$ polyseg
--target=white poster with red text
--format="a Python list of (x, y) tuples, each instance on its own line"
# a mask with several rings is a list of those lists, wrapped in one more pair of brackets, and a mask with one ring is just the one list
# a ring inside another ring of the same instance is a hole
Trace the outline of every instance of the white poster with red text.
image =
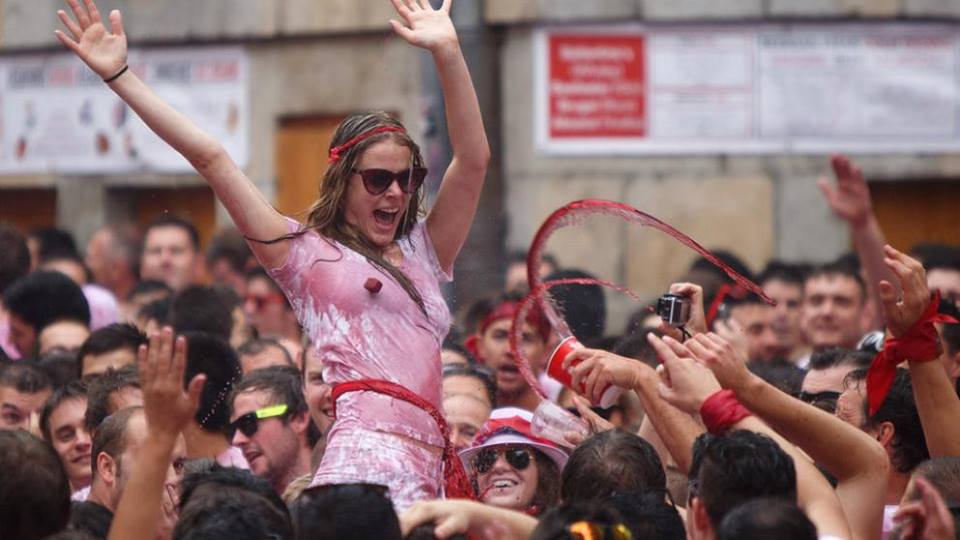
[(550, 28), (538, 30), (535, 37), (535, 132), (539, 149), (552, 154), (614, 154), (890, 152), (946, 152), (960, 150), (960, 52), (960, 25), (917, 23), (890, 23), (886, 24), (626, 25)]

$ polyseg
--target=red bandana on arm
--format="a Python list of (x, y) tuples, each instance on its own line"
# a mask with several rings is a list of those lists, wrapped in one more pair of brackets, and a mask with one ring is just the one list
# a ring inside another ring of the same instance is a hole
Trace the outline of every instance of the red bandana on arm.
[(727, 389), (717, 391), (706, 399), (702, 404), (700, 410), (700, 415), (708, 432), (714, 435), (721, 435), (728, 431), (732, 426), (747, 417), (752, 416), (751, 412), (741, 404), (732, 390)]
[(867, 374), (867, 395), (869, 407), (868, 412), (870, 416), (875, 415), (885, 400), (893, 385), (896, 374), (897, 365), (904, 361), (926, 362), (938, 359), (941, 353), (939, 336), (934, 323), (942, 322), (953, 323), (958, 322), (952, 317), (939, 313), (940, 293), (936, 291), (925, 311), (909, 330), (899, 337), (893, 337), (886, 340), (882, 350), (875, 357)]

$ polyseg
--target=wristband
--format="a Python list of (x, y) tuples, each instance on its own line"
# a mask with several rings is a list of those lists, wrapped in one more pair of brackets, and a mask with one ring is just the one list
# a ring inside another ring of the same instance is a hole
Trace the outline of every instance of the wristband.
[(940, 293), (936, 292), (922, 315), (903, 335), (886, 340), (882, 349), (874, 358), (867, 374), (867, 393), (869, 417), (875, 415), (885, 400), (895, 380), (897, 367), (902, 361), (924, 362), (938, 359), (941, 353), (939, 336), (934, 323), (941, 322), (957, 322), (952, 317), (939, 313)]
[(120, 70), (110, 77), (106, 79), (103, 79), (103, 82), (108, 84), (114, 81), (124, 74), (129, 68), (129, 64), (125, 64)]
[(720, 390), (708, 397), (703, 403), (700, 409), (700, 415), (708, 431), (714, 435), (721, 435), (739, 421), (753, 414), (739, 402), (733, 390)]

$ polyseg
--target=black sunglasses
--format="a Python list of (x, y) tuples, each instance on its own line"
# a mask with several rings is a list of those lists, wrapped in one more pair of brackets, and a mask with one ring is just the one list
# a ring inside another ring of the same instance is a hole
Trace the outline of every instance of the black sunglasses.
[(823, 391), (813, 393), (802, 391), (795, 395), (799, 400), (831, 413), (835, 412), (837, 407), (837, 402), (840, 396), (840, 392), (830, 391)]
[(401, 171), (395, 173), (389, 170), (373, 168), (371, 169), (355, 169), (351, 172), (358, 174), (362, 177), (364, 188), (372, 195), (379, 195), (383, 193), (396, 181), (403, 192), (408, 194), (415, 193), (423, 183), (427, 175), (427, 169), (423, 167), (412, 167), (412, 168)]
[(290, 408), (285, 404), (281, 404), (260, 409), (246, 413), (227, 425), (227, 432), (228, 440), (232, 442), (237, 430), (249, 438), (254, 436), (258, 430), (259, 424), (258, 420), (285, 416)]
[(525, 470), (530, 464), (532, 457), (530, 453), (526, 448), (520, 447), (498, 447), (496, 448), (486, 448), (478, 452), (473, 461), (473, 466), (477, 473), (482, 474), (486, 473), (492, 469), (497, 460), (498, 455), (503, 454), (508, 464), (515, 469), (519, 471)]

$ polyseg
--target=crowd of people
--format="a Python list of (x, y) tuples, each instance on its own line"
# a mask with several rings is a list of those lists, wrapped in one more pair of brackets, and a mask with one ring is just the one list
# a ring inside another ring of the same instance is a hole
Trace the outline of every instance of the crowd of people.
[[(716, 252), (726, 264), (755, 281), (775, 305), (735, 285), (708, 260), (696, 259), (668, 290), (690, 307), (684, 320), (662, 320), (653, 298), (616, 331), (607, 325), (604, 292), (596, 285), (564, 285), (552, 289), (550, 298), (582, 345), (552, 359), (562, 338), (539, 306), (518, 314), (527, 283), (525, 253), (512, 254), (504, 269), (504, 287), (452, 314), (442, 292), (473, 219), (490, 155), (476, 98), (449, 14), (451, 0), (436, 9), (421, 0), (391, 0), (400, 20), (391, 22), (399, 37), (432, 53), (445, 97), (453, 157), (430, 213), (422, 211), (423, 158), (398, 120), (380, 112), (347, 118), (334, 135), (318, 200), (303, 224), (276, 213), (218, 144), (152, 93), (126, 66), (126, 39), (119, 11), (110, 12), (106, 26), (93, 0), (69, 0), (57, 37), (208, 181), (237, 226), (218, 233), (204, 251), (194, 224), (171, 211), (140, 230), (120, 223), (103, 226), (80, 250), (69, 232), (53, 228), (24, 231), (0, 223), (0, 539), (362, 539), (443, 538), (615, 540), (666, 539), (960, 539), (960, 247), (922, 244), (905, 253), (886, 245), (861, 171), (847, 157), (832, 158), (833, 178), (820, 182), (826, 203), (848, 224), (856, 251), (828, 264), (771, 261), (756, 275), (732, 253)], [(546, 256), (539, 271), (546, 280), (591, 277)], [(542, 430), (546, 409), (568, 422), (561, 432)], [(611, 385), (622, 391), (611, 407), (597, 406)], [(547, 374), (549, 361), (570, 376), (565, 385)], [(529, 366), (518, 365), (513, 335)]]

